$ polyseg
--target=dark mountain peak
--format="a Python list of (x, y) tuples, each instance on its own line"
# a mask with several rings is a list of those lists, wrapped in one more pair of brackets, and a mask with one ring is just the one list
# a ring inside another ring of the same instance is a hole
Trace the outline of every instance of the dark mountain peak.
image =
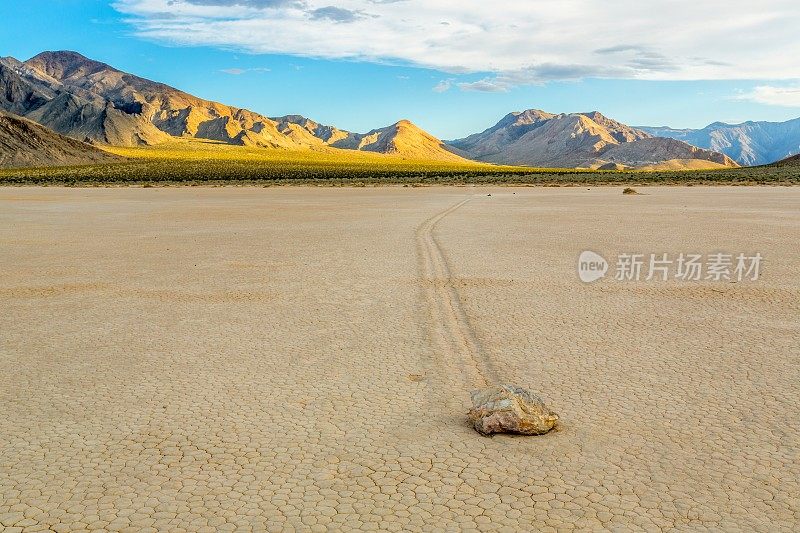
[(54, 78), (60, 80), (78, 76), (83, 77), (105, 71), (118, 72), (116, 69), (104, 63), (92, 60), (77, 52), (71, 51), (45, 51), (24, 62), (25, 66), (37, 70)]
[(26, 61), (25, 63), (59, 63), (75, 65), (82, 64), (102, 65), (108, 68), (112, 68), (106, 64), (88, 58), (78, 52), (66, 50), (60, 51), (45, 51), (40, 53)]
[(285, 122), (303, 125), (313, 121), (305, 116), (297, 114), (291, 114), (278, 117), (269, 117), (273, 120), (277, 122)]

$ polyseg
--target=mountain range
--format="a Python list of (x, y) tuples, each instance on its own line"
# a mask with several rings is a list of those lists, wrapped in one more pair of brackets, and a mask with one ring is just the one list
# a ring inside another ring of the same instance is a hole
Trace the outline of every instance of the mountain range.
[(749, 166), (769, 164), (800, 152), (800, 118), (782, 122), (749, 121), (739, 124), (730, 124), (716, 122), (701, 129), (675, 129), (667, 127), (640, 127), (639, 129), (655, 136), (677, 139), (699, 147), (723, 153), (730, 157), (742, 166)]
[[(96, 146), (150, 146), (182, 139), (200, 139), (235, 145), (277, 150), (304, 150), (344, 154), (351, 150), (369, 151), (407, 160), (441, 161), (468, 164), (474, 163), (605, 169), (670, 169), (734, 167), (737, 163), (722, 153), (722, 142), (706, 148), (699, 140), (677, 138), (679, 129), (654, 134), (654, 128), (633, 128), (609, 118), (598, 112), (557, 114), (536, 110), (511, 113), (486, 131), (446, 143), (406, 120), (364, 133), (356, 133), (321, 124), (300, 115), (272, 117), (200, 98), (166, 85), (127, 73), (74, 52), (42, 52), (25, 62), (9, 57), (0, 58), (0, 110), (36, 123), (58, 135)], [(4, 161), (36, 163), (36, 152), (22, 155), (24, 146), (40, 146), (40, 143), (17, 143), (14, 158), (6, 154)], [(56, 160), (42, 152), (41, 164)]]
[(405, 121), (361, 135), (318, 124), (301, 116), (270, 118), (254, 112), (202, 99), (166, 85), (123, 72), (103, 63), (91, 60), (75, 52), (44, 52), (24, 62), (11, 58), (0, 58), (0, 108), (37, 122), (63, 135), (93, 144), (120, 146), (154, 145), (172, 140), (177, 137), (212, 140), (234, 145), (290, 150), (305, 149), (316, 150), (334, 147), (394, 154), (413, 159), (465, 161), (440, 141)]

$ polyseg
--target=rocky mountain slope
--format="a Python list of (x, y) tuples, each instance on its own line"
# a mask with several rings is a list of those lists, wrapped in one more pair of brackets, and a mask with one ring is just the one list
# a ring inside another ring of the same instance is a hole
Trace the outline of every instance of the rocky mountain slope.
[(175, 137), (206, 139), (237, 145), (296, 150), (332, 147), (367, 150), (398, 155), (408, 158), (454, 160), (459, 159), (438, 140), (407, 122), (361, 135), (322, 125), (301, 116), (289, 116), (272, 119), (250, 111), (199, 98), (169, 86), (129, 74), (74, 52), (44, 52), (24, 62), (9, 58), (0, 58), (0, 108), (26, 117), (67, 136), (92, 143), (120, 146), (152, 145), (168, 141)]
[(499, 164), (526, 165), (545, 167), (678, 169), (683, 168), (712, 168), (738, 166), (723, 154), (697, 148), (686, 143), (669, 139), (653, 137), (645, 132), (613, 120), (597, 112), (586, 113), (556, 114), (532, 109), (522, 112), (511, 113), (491, 128), (463, 139), (448, 142), (448, 144), (473, 159)]
[(742, 165), (749, 166), (767, 164), (780, 160), (800, 152), (800, 118), (783, 122), (750, 121), (739, 124), (714, 123), (702, 129), (675, 129), (667, 127), (641, 127), (640, 129), (652, 135), (677, 139), (699, 147), (723, 153)]
[(341, 140), (346, 139), (353, 135), (351, 132), (339, 129), (333, 126), (323, 125), (301, 115), (289, 115), (280, 117), (273, 117), (270, 119), (276, 122), (278, 131), (289, 137), (295, 139), (299, 142), (311, 145), (331, 145)]
[(72, 165), (114, 162), (120, 159), (112, 155), (96, 147), (58, 134), (36, 123), (12, 114), (0, 112), (0, 168), (34, 167), (43, 166)]
[(93, 61), (73, 52), (44, 52), (12, 69), (16, 77), (12, 82), (16, 85), (22, 85), (29, 91), (38, 86), (48, 88), (53, 96), (43, 103), (38, 99), (29, 103), (12, 101), (1, 106), (7, 109), (14, 104), (23, 115), (65, 135), (97, 143), (124, 146), (157, 144), (176, 136), (194, 137), (220, 141), (232, 144), (290, 148), (297, 144), (278, 132), (274, 122), (255, 113), (198, 98), (168, 86), (125, 73), (103, 63)]

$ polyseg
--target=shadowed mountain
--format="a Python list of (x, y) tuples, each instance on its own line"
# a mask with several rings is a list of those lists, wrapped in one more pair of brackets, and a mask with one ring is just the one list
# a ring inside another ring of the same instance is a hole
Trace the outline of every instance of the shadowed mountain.
[(0, 112), (0, 167), (30, 167), (106, 163), (120, 160), (119, 158), (91, 145), (60, 135), (34, 122), (12, 114)]
[(800, 167), (800, 154), (798, 154), (785, 159), (775, 163), (778, 166), (796, 166)]
[(1, 58), (0, 63), (0, 109), (16, 114), (21, 115), (45, 105), (56, 97), (57, 93), (47, 85), (31, 80), (23, 79), (17, 72), (14, 66), (21, 63), (12, 63), (9, 58)]
[(543, 167), (615, 168), (645, 168), (652, 169), (709, 168), (737, 166), (733, 161), (721, 154), (696, 148), (688, 144), (670, 139), (651, 137), (648, 133), (613, 120), (597, 112), (554, 115), (540, 110), (528, 110), (509, 114), (491, 128), (463, 139), (447, 142), (452, 146), (474, 159), (498, 164), (527, 165)]
[(653, 135), (678, 139), (699, 147), (723, 153), (735, 160), (739, 164), (749, 166), (766, 164), (781, 160), (791, 155), (800, 153), (800, 118), (783, 122), (751, 121), (733, 125), (720, 122), (713, 123), (702, 129), (675, 129), (667, 127), (641, 127), (640, 129)]

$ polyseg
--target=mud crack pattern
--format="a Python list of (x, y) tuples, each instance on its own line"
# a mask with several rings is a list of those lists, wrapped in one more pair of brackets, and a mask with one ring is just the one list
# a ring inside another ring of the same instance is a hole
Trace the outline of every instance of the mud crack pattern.
[[(800, 190), (776, 188), (647, 188), (647, 195), (623, 197), (619, 189), (478, 189), (458, 188), (352, 188), (0, 189), (0, 532), (304, 531), (796, 531), (800, 529), (799, 390), (800, 284)], [(760, 251), (768, 261), (758, 284), (580, 284), (573, 263), (586, 248), (601, 252)], [(479, 437), (465, 422), (469, 388), (510, 376), (541, 394), (566, 423), (562, 431), (535, 438)]]

